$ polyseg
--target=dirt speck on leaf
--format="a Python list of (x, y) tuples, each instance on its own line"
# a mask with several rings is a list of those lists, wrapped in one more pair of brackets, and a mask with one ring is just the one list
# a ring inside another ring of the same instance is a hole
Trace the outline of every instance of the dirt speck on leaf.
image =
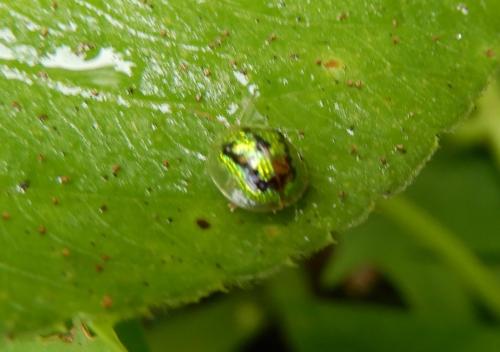
[(101, 306), (106, 309), (110, 309), (113, 305), (113, 301), (111, 297), (108, 295), (104, 295), (101, 301)]
[(203, 230), (206, 230), (210, 228), (211, 226), (211, 225), (207, 220), (202, 218), (198, 218), (196, 221), (197, 226)]

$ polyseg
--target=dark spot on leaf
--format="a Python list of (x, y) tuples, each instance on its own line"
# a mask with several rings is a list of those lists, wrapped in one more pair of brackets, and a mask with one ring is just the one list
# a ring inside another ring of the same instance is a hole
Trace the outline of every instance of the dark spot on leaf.
[(358, 149), (357, 145), (353, 144), (352, 146), (351, 144), (351, 148), (350, 151), (351, 155), (357, 156), (359, 152)]
[(339, 21), (343, 21), (347, 19), (348, 18), (348, 14), (344, 12), (340, 13), (337, 17), (338, 22)]
[(40, 225), (37, 230), (39, 234), (44, 235), (47, 233), (47, 229), (44, 225)]
[(23, 109), (22, 108), (19, 102), (16, 101), (12, 101), (11, 103), (11, 107), (19, 111), (19, 110)]
[(58, 181), (59, 183), (64, 185), (69, 183), (70, 181), (70, 177), (66, 175), (63, 175), (58, 177)]
[(495, 55), (495, 51), (494, 53), (493, 49), (489, 48), (491, 49), (487, 49), (485, 53), (485, 55), (489, 58), (493, 58)]
[(61, 252), (61, 254), (65, 257), (69, 257), (71, 253), (69, 249), (67, 248), (63, 248)]
[(104, 295), (101, 301), (101, 306), (106, 309), (110, 309), (111, 308), (113, 304), (113, 300), (112, 299), (109, 295)]
[(46, 122), (48, 119), (48, 115), (43, 113), (41, 114), (40, 114), (36, 117), (42, 122)]
[(117, 177), (121, 170), (121, 165), (117, 164), (114, 164), (112, 167), (112, 172), (115, 177)]
[(211, 225), (207, 220), (202, 218), (198, 218), (196, 221), (197, 225), (202, 229), (205, 230), (210, 228), (211, 226)]
[(393, 44), (396, 45), (398, 45), (400, 42), (400, 37), (395, 35), (391, 37), (393, 38), (391, 39)]
[(104, 267), (100, 264), (96, 264), (95, 266), (95, 270), (97, 273), (101, 273), (104, 269)]
[(274, 33), (273, 33), (266, 39), (266, 43), (269, 44), (277, 40), (277, 35)]
[(6, 221), (11, 219), (11, 214), (9, 212), (5, 211), (2, 214), (2, 219)]
[(29, 180), (25, 180), (21, 182), (18, 186), (21, 192), (22, 191), (23, 193), (27, 191), (30, 186), (30, 182)]
[(99, 208), (100, 213), (104, 213), (108, 211), (108, 206), (106, 204), (102, 204)]
[[(327, 61), (323, 64), (325, 68), (331, 69), (335, 68), (339, 68), (341, 64), (340, 63), (338, 60), (332, 59)], [(321, 61), (318, 63), (321, 64)]]
[(48, 79), (48, 73), (45, 71), (39, 71), (37, 74), (38, 77), (42, 79)]
[(52, 197), (52, 198), (51, 200), (53, 205), (59, 205), (60, 203), (60, 201), (58, 197)]
[(343, 190), (339, 192), (339, 198), (343, 201), (345, 201), (347, 198), (347, 193)]
[(110, 260), (112, 258), (108, 255), (104, 254), (102, 256), (101, 254), (101, 259), (106, 262)]
[(404, 145), (402, 144), (397, 144), (396, 146), (396, 150), (402, 154), (405, 154), (407, 151)]

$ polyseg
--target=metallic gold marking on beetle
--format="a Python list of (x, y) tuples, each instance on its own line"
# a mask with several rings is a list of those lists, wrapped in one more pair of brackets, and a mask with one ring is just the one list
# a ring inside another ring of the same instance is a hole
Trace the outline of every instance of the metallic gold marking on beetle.
[(273, 211), (281, 209), (297, 201), (302, 195), (307, 187), (308, 180), (307, 167), (296, 150), (280, 131), (271, 129), (245, 127), (230, 130), (216, 146), (214, 152), (209, 161), (209, 171), (215, 183), (225, 196), (236, 206), (255, 211)]

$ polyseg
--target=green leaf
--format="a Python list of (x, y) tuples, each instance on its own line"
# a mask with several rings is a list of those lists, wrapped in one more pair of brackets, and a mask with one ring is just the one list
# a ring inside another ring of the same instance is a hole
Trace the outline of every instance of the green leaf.
[[(16, 331), (58, 322), (81, 312), (106, 321), (145, 312), (149, 305), (176, 305), (197, 299), (207, 293), (264, 276), (292, 259), (307, 254), (331, 242), (330, 231), (342, 230), (360, 221), (381, 195), (396, 192), (409, 182), (436, 148), (436, 136), (467, 114), (497, 63), (500, 4), (496, 1), (469, 2), (466, 8), (454, 1), (403, 3), (392, 1), (359, 2), (323, 0), (309, 4), (300, 0), (278, 1), (120, 1), (78, 0), (71, 2), (1, 0), (0, 5), (0, 196), (2, 250), (0, 256), (0, 331)], [(240, 120), (245, 124), (258, 124), (283, 129), (310, 165), (310, 190), (296, 206), (276, 214), (252, 214), (239, 210), (232, 213), (206, 173), (205, 160), (217, 135)], [(238, 113), (250, 101), (263, 118), (252, 121)]]
[[(256, 298), (259, 294), (255, 291), (250, 295), (232, 293), (232, 296), (226, 296), (219, 300), (211, 301), (193, 307), (189, 306), (157, 319), (146, 330), (146, 338), (149, 343), (152, 352), (168, 350), (183, 352), (225, 352), (236, 351), (249, 337), (257, 332), (264, 324), (263, 309)], [(193, 338), (193, 331), (196, 331), (196, 338)]]
[(56, 334), (36, 338), (38, 339), (15, 338), (9, 341), (4, 344), (0, 344), (0, 347), (3, 352), (89, 352), (121, 352), (126, 351), (119, 345), (111, 344), (99, 337), (90, 336), (88, 329), (82, 323), (78, 323), (68, 332)]
[(325, 351), (329, 350), (372, 351), (404, 350), (409, 351), (440, 351), (445, 350), (462, 351), (496, 351), (500, 342), (500, 337), (495, 327), (464, 320), (454, 320), (448, 316), (432, 319), (412, 314), (408, 311), (381, 306), (352, 304), (343, 304), (331, 301), (316, 300), (300, 287), (300, 278), (291, 276), (275, 285), (275, 300), (280, 306), (282, 321), (296, 351)]

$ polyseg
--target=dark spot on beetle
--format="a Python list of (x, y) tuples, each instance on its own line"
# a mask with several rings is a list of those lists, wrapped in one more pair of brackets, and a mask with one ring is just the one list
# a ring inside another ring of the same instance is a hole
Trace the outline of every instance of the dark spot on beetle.
[(6, 221), (11, 219), (11, 214), (9, 212), (5, 211), (2, 214), (2, 218), (5, 222)]
[(113, 176), (117, 177), (121, 170), (122, 169), (120, 164), (114, 164), (112, 167), (112, 172)]
[(30, 185), (30, 181), (29, 180), (25, 180), (20, 183), (19, 184), (18, 186), (20, 190), (24, 193), (25, 192), (29, 189)]
[(111, 308), (113, 304), (113, 300), (112, 299), (109, 295), (104, 295), (101, 301), (101, 306), (106, 309), (110, 309)]
[(99, 208), (99, 212), (102, 213), (104, 213), (108, 211), (108, 206), (106, 204), (102, 204)]
[(95, 270), (98, 274), (99, 273), (103, 272), (104, 268), (101, 264), (96, 264), (95, 266)]
[(45, 235), (47, 233), (47, 229), (44, 225), (40, 225), (37, 229), (38, 233), (41, 235)]
[(406, 154), (407, 151), (404, 145), (402, 144), (398, 144), (395, 146), (397, 151), (402, 154)]
[(493, 58), (495, 55), (495, 51), (494, 53), (493, 49), (490, 48), (486, 50), (485, 55), (489, 58)]
[(196, 221), (197, 225), (202, 229), (205, 230), (210, 228), (211, 226), (211, 225), (207, 220), (202, 218), (198, 218)]

